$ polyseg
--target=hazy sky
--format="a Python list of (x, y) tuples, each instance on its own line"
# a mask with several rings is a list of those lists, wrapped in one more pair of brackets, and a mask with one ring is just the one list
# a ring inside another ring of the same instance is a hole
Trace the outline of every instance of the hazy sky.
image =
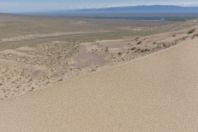
[(198, 6), (198, 0), (0, 0), (0, 12), (14, 12), (33, 11), (39, 11), (52, 10), (67, 9), (86, 8), (98, 8), (103, 7), (120, 6), (139, 5), (157, 5), (155, 4), (164, 5), (172, 5), (191, 6)]

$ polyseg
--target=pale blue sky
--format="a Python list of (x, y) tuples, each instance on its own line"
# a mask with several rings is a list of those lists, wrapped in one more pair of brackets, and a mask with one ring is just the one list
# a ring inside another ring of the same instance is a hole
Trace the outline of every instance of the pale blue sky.
[(172, 5), (191, 6), (198, 6), (198, 0), (0, 0), (0, 12), (14, 12), (33, 11), (41, 11), (50, 10), (69, 9), (88, 8), (99, 8), (104, 7), (119, 6), (123, 6), (142, 5)]

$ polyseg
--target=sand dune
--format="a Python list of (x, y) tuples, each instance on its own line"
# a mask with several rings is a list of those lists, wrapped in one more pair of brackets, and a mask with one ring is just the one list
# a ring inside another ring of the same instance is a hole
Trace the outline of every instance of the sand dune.
[(198, 124), (198, 88), (198, 44), (197, 46), (198, 38), (187, 40), (179, 45), (173, 47), (151, 55), (118, 66), (108, 67), (94, 73), (88, 73), (88, 75), (82, 75), (55, 85), (53, 87), (32, 93), (27, 94), (23, 96), (6, 100), (0, 102), (0, 131), (5, 132), (91, 132), (193, 132), (198, 131), (197, 122)]

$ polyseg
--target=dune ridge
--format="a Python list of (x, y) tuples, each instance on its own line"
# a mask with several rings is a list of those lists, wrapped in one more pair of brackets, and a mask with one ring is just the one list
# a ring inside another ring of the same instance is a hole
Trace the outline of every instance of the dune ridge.
[(113, 66), (103, 70), (98, 71), (94, 73), (88, 73), (88, 75), (81, 75), (54, 85), (47, 89), (24, 95), (20, 97), (6, 100), (0, 102), (1, 111), (0, 112), (0, 127), (2, 132), (60, 132), (64, 131), (77, 132), (90, 132), (94, 131), (107, 132), (111, 131), (118, 132), (126, 132), (130, 131), (141, 132), (165, 132), (169, 131), (178, 132), (193, 132), (198, 130), (197, 124), (198, 120), (198, 116), (197, 112), (198, 108), (197, 104), (198, 96), (197, 82), (198, 68), (198, 44), (197, 46), (198, 38), (187, 40), (178, 45), (163, 51), (158, 52), (142, 58), (117, 66)]

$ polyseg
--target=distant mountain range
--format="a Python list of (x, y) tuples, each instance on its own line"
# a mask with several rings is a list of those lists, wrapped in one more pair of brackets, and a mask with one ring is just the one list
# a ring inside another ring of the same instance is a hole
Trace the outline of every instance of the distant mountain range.
[(198, 13), (198, 7), (185, 7), (177, 6), (161, 5), (153, 5), (149, 6), (136, 6), (120, 7), (113, 7), (107, 8), (91, 9), (85, 9), (65, 11), (65, 12), (82, 13), (89, 13), (93, 14), (98, 13)]
[(198, 7), (183, 7), (179, 6), (161, 5), (153, 5), (149, 6), (136, 6), (118, 7), (100, 8), (96, 9), (96, 8), (90, 9), (86, 9), (66, 10), (62, 10), (50, 12), (46, 12), (34, 13), (30, 15), (38, 15), (57, 16), (80, 16), (84, 17), (101, 18), (125, 19), (144, 20), (185, 20), (198, 18)]
[(195, 13), (193, 14), (198, 14), (198, 7), (183, 7), (179, 6), (163, 5), (152, 5), (150, 6), (133, 6), (117, 7), (101, 8), (85, 9), (67, 10), (68, 9), (63, 10), (47, 12), (43, 12), (33, 13), (34, 14), (41, 15), (45, 14), (50, 15), (86, 15), (99, 14), (97, 15), (104, 14), (141, 14), (165, 14), (169, 13), (178, 14), (178, 13), (183, 14), (189, 14)]

